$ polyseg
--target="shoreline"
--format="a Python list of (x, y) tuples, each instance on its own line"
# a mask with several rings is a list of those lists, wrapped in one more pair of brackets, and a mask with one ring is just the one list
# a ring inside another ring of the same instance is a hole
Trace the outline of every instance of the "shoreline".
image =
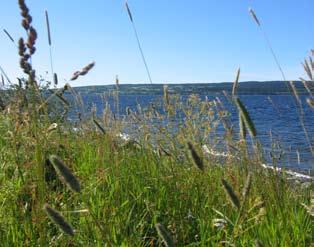
[[(272, 170), (280, 173), (284, 173), (289, 176), (291, 176), (287, 179), (296, 180), (303, 183), (308, 182), (314, 182), (314, 177), (309, 175), (294, 171), (290, 169), (286, 169), (282, 167), (275, 167), (270, 164), (261, 163), (260, 166), (265, 169)], [(202, 145), (202, 148), (203, 154), (207, 155), (211, 155), (216, 157), (229, 158), (237, 158), (225, 152), (218, 152), (214, 150), (207, 147), (207, 145)], [(125, 133), (120, 133), (116, 135), (118, 137), (126, 143), (131, 141), (138, 143), (135, 139), (131, 138), (131, 136)], [(158, 152), (155, 149), (154, 152)]]

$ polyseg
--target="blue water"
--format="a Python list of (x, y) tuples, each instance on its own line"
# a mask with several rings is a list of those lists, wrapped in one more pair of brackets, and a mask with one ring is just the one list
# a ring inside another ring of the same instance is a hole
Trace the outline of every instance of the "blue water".
[[(266, 92), (256, 90), (254, 94), (250, 94), (249, 90), (244, 92), (239, 92), (239, 97), (245, 105), (254, 123), (257, 130), (257, 137), (263, 145), (265, 158), (270, 162), (270, 151), (273, 149), (282, 154), (280, 165), (285, 167), (312, 173), (314, 169), (314, 158), (299, 119), (295, 103), (293, 98), (288, 92), (282, 92), (277, 95), (275, 90), (269, 90)], [(160, 103), (162, 99), (162, 85), (123, 85), (122, 90), (120, 87), (119, 100), (119, 115), (125, 114), (126, 106), (136, 112), (138, 104), (143, 108), (147, 107), (153, 103)], [(235, 107), (231, 104), (221, 91), (224, 89), (218, 87), (215, 91), (215, 84), (200, 84), (194, 85), (190, 84), (188, 85), (176, 85), (169, 88), (170, 92), (177, 93), (182, 96), (183, 100), (191, 93), (196, 93), (204, 100), (206, 96), (211, 100), (218, 96), (229, 112), (231, 121), (236, 129), (238, 125), (238, 114)], [(109, 102), (112, 111), (115, 111), (113, 97), (108, 97), (104, 100), (104, 94), (114, 90), (114, 86), (110, 86), (106, 87), (102, 87), (82, 88), (78, 90), (82, 98), (87, 112), (90, 112), (90, 108), (95, 105), (97, 109), (97, 115), (101, 115), (105, 106), (105, 100)], [(304, 124), (307, 131), (310, 143), (314, 146), (314, 110), (309, 107), (305, 102), (307, 95), (304, 94), (300, 96), (303, 105), (304, 117)], [(217, 130), (223, 132), (222, 125)], [(231, 91), (229, 86), (226, 91)]]

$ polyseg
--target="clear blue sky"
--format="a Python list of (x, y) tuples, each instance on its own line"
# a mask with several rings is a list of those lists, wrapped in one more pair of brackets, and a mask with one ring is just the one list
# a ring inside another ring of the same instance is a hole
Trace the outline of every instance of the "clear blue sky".
[[(252, 80), (271, 80), (282, 79), (274, 62), (261, 33), (247, 11), (249, 6), (254, 9), (270, 39), (288, 79), (296, 79), (304, 74), (300, 63), (314, 45), (314, 0), (157, 0), (128, 0), (153, 79), (154, 83), (217, 82), (234, 80), (236, 70), (240, 65), (242, 72), (241, 81)], [(39, 35), (37, 50), (33, 62), (39, 74), (45, 75), (45, 71), (50, 71), (48, 47), (44, 11), (48, 9), (52, 33), (54, 66), (62, 84), (73, 72), (91, 61), (97, 62), (94, 70), (88, 75), (76, 81), (73, 85), (113, 84), (115, 75), (119, 75), (121, 83), (144, 83), (148, 81), (131, 25), (126, 12), (123, 0), (94, 0), (90, 1), (70, 0), (26, 0), (34, 20), (34, 25)], [(20, 18), (17, 0), (1, 0), (0, 27), (7, 29), (16, 40), (24, 34), (20, 24)], [(12, 79), (21, 74), (18, 64), (18, 56), (15, 48), (1, 30), (0, 39), (0, 64)]]

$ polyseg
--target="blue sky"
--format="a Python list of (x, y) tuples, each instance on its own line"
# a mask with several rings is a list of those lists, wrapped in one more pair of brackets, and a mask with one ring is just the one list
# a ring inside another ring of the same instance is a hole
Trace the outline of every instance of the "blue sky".
[[(287, 78), (293, 80), (304, 75), (300, 62), (309, 54), (309, 50), (314, 47), (314, 22), (313, 18), (314, 0), (197, 0), (128, 0), (154, 83), (191, 83), (196, 82), (205, 83), (227, 81), (233, 81), (237, 68), (241, 67), (241, 81), (254, 80), (277, 80), (281, 77), (261, 32), (248, 13), (248, 8), (252, 7), (258, 16), (268, 36), (279, 59)], [(34, 20), (34, 25), (38, 32), (37, 51), (33, 59), (38, 74), (50, 78), (49, 50), (46, 31), (44, 11), (48, 9), (52, 34), (54, 66), (62, 85), (75, 71), (94, 60), (97, 64), (91, 73), (71, 84), (75, 86), (86, 85), (113, 84), (115, 75), (119, 75), (121, 83), (148, 83), (148, 78), (137, 45), (135, 37), (122, 0), (95, 0), (91, 1), (69, 0), (26, 0)], [(1, 0), (0, 29), (6, 28), (16, 40), (24, 34), (20, 24), (20, 18), (17, 0)], [(16, 49), (2, 31), (0, 37), (0, 65), (4, 68), (11, 79), (22, 74), (18, 66), (18, 57)]]

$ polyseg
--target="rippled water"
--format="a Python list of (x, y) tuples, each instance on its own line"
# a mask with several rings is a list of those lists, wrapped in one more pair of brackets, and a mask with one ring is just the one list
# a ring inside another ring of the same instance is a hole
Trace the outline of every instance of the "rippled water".
[[(275, 144), (277, 152), (282, 154), (282, 159), (280, 165), (305, 172), (314, 170), (314, 158), (310, 150), (309, 143), (306, 139), (304, 132), (301, 126), (296, 107), (292, 96), (288, 93), (274, 94), (276, 92), (269, 89), (267, 92), (255, 91), (255, 94), (249, 94), (249, 91), (239, 92), (239, 96), (247, 108), (256, 126), (258, 139), (262, 142), (265, 152), (265, 158), (270, 160), (269, 153)], [(124, 114), (126, 106), (136, 111), (137, 103), (143, 107), (147, 106), (151, 103), (160, 102), (163, 90), (162, 85), (124, 85), (120, 90), (120, 106), (120, 114)], [(187, 85), (175, 85), (169, 87), (170, 91), (175, 92), (183, 96), (183, 100), (189, 94), (196, 93), (203, 98), (207, 97), (213, 99), (218, 96), (231, 114), (231, 119), (235, 126), (238, 126), (238, 115), (234, 106), (226, 99), (221, 91), (225, 89), (230, 90), (230, 85), (224, 88), (220, 85), (215, 88), (215, 84), (191, 84)], [(104, 103), (103, 94), (111, 90), (115, 90), (113, 86), (78, 89), (83, 99), (86, 108), (90, 108), (94, 103), (97, 107), (97, 114), (101, 115), (104, 108)], [(314, 144), (314, 110), (307, 106), (305, 102), (306, 94), (300, 96), (303, 103), (304, 117), (304, 122), (312, 147)], [(113, 98), (108, 98), (112, 110), (114, 110), (113, 105)]]

